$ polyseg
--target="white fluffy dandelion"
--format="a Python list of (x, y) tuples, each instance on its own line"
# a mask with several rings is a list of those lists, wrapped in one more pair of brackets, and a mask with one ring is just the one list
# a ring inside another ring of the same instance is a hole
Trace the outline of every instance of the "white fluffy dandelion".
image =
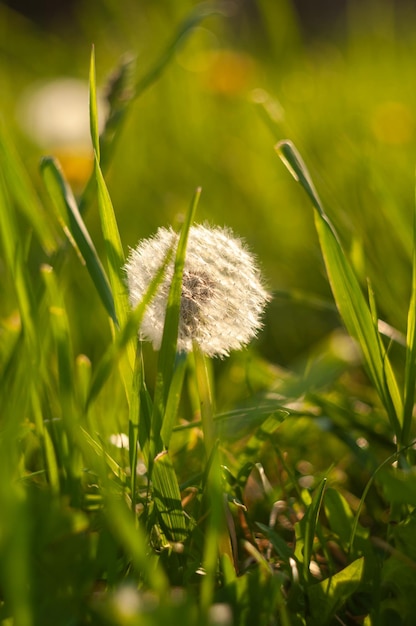
[[(207, 356), (225, 356), (232, 350), (239, 349), (250, 341), (261, 327), (261, 316), (269, 296), (262, 284), (259, 271), (252, 255), (248, 252), (240, 239), (236, 238), (229, 229), (199, 225), (190, 228), (183, 274), (180, 319), (178, 333), (178, 351), (191, 352), (194, 341)], [(143, 297), (147, 288), (162, 264), (172, 244), (177, 245), (178, 235), (172, 229), (160, 228), (154, 237), (141, 241), (136, 249), (132, 250), (125, 266), (131, 303), (134, 307)], [(140, 331), (141, 338), (152, 342), (154, 349), (159, 349), (161, 345), (167, 302), (174, 269), (173, 260), (168, 266), (158, 291), (146, 310)]]

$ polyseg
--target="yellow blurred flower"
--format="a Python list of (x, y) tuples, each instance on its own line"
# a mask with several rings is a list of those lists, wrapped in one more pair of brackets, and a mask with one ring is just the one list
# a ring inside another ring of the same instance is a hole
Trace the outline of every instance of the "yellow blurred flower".
[(211, 53), (211, 61), (205, 75), (204, 86), (210, 91), (218, 94), (227, 95), (236, 95), (245, 91), (250, 88), (250, 84), (254, 71), (254, 60), (249, 55), (229, 50), (218, 50)]
[(374, 113), (371, 120), (371, 124), (372, 130), (377, 140), (383, 143), (393, 145), (398, 145), (406, 143), (413, 139), (415, 122), (413, 113), (407, 105), (401, 102), (393, 101), (387, 101), (379, 104)]

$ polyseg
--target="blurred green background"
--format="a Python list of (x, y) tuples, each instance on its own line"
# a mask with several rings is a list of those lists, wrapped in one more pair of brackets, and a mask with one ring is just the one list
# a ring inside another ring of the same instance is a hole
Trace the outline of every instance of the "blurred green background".
[[(137, 99), (129, 109), (107, 177), (125, 250), (163, 225), (178, 223), (198, 184), (204, 189), (196, 220), (228, 225), (244, 238), (258, 258), (274, 298), (267, 311), (265, 329), (257, 342), (260, 353), (280, 366), (303, 362), (325, 336), (340, 324), (336, 315), (326, 304), (332, 301), (315, 232), (311, 207), (275, 155), (274, 144), (285, 137), (294, 141), (306, 160), (328, 212), (336, 226), (365, 288), (368, 277), (375, 290), (380, 317), (403, 332), (410, 284), (411, 224), (414, 183), (416, 9), (412, 2), (373, 1), (315, 2), (280, 0), (241, 1), (218, 3), (218, 12), (203, 19), (177, 50), (158, 80)], [(40, 89), (66, 78), (87, 82), (91, 43), (95, 45), (98, 82), (104, 92), (121, 61), (129, 54), (132, 84), (146, 74), (175, 35), (176, 29), (198, 4), (190, 1), (104, 0), (93, 2), (0, 2), (0, 53), (1, 115), (13, 135), (19, 151), (41, 194), (45, 197), (38, 171), (39, 159), (46, 154), (56, 154), (75, 190), (80, 193), (90, 171), (90, 144), (85, 127), (88, 117), (88, 97), (77, 82), (51, 103), (38, 105)], [(78, 341), (77, 350), (93, 358), (101, 352), (101, 335), (108, 332), (103, 311), (74, 253), (65, 267), (67, 296)], [(103, 248), (95, 205), (85, 217), (99, 251)], [(12, 313), (13, 301), (3, 296), (0, 308), (3, 319)], [(32, 253), (34, 282), (42, 258)], [(8, 292), (7, 279), (0, 267), (3, 295)]]

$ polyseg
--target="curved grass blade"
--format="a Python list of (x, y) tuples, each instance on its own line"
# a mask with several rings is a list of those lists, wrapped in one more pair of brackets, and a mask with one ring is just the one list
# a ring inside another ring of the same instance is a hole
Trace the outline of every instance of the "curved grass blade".
[(116, 315), (114, 302), (107, 276), (99, 258), (94, 245), (80, 213), (74, 196), (64, 177), (58, 162), (52, 157), (45, 157), (41, 163), (41, 172), (58, 219), (65, 233), (72, 244), (79, 253), (84, 262), (104, 306), (111, 319), (116, 322)]
[(344, 253), (337, 234), (323, 208), (308, 171), (294, 145), (288, 141), (281, 141), (276, 146), (276, 151), (283, 162), (308, 195), (315, 209), (315, 222), (332, 292), (340, 314), (348, 331), (358, 342), (362, 351), (366, 368), (389, 418), (394, 431), (399, 439), (403, 414), (402, 401), (395, 376), (368, 305), (361, 290), (358, 280)]

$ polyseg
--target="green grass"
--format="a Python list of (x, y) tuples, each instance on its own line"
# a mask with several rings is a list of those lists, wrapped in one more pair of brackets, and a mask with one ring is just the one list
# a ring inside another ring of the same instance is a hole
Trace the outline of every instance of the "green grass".
[[(307, 37), (289, 0), (256, 3), (256, 22), (216, 4), (162, 3), (163, 9), (131, 0), (117, 9), (104, 2), (96, 12), (83, 3), (69, 25), (44, 30), (0, 4), (0, 21), (7, 25), (1, 45), (0, 80), (3, 87), (0, 136), (0, 623), (6, 626), (68, 625), (151, 626), (163, 623), (256, 625), (413, 624), (416, 583), (414, 409), (416, 366), (415, 311), (416, 259), (414, 163), (416, 92), (412, 79), (415, 42), (408, 15), (392, 14), (386, 1), (364, 8), (349, 2), (344, 31)], [(260, 336), (247, 348), (223, 360), (208, 360), (201, 354), (178, 355), (176, 349), (183, 265), (190, 224), (205, 220), (230, 226), (246, 239), (259, 260), (273, 295)], [(89, 161), (57, 144), (39, 145), (19, 127), (16, 105), (29, 82), (72, 73), (89, 83)], [(141, 320), (162, 278), (163, 266), (134, 310), (130, 308), (122, 267), (129, 246), (171, 223), (180, 234), (160, 353), (136, 339)], [(109, 108), (106, 128), (100, 130), (96, 98), (105, 83)]]

